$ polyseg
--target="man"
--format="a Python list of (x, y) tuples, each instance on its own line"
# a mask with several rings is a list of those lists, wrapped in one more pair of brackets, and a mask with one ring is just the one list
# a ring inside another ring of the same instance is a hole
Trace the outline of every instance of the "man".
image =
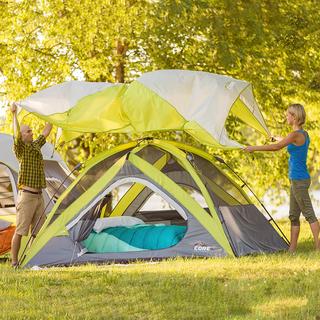
[(46, 187), (46, 183), (44, 171), (44, 165), (41, 151), (41, 147), (46, 143), (46, 139), (50, 133), (52, 128), (51, 124), (47, 123), (41, 135), (35, 140), (33, 140), (33, 134), (31, 128), (26, 125), (19, 126), (17, 115), (17, 107), (14, 102), (11, 107), (11, 111), (13, 115), (14, 141), (14, 151), (19, 163), (19, 173), (18, 182), (19, 194), (17, 204), (16, 230), (12, 240), (11, 248), (12, 258), (12, 266), (18, 266), (18, 255), (21, 244), (21, 237), (28, 235), (30, 227), (33, 234), (37, 234), (44, 222), (44, 201), (42, 195), (42, 189)]

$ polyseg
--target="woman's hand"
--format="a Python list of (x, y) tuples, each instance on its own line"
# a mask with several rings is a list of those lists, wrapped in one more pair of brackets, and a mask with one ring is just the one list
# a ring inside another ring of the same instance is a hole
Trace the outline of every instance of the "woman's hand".
[(254, 152), (255, 151), (256, 151), (254, 146), (248, 146), (244, 148), (243, 147), (243, 151), (250, 153)]
[(278, 142), (284, 139), (283, 137), (279, 136), (272, 136), (271, 138), (271, 142)]

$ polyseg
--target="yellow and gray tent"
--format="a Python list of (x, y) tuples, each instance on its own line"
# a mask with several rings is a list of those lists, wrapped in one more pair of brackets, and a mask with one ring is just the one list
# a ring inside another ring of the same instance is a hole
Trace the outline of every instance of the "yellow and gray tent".
[(72, 81), (53, 86), (32, 95), (20, 103), (21, 107), (48, 121), (61, 128), (64, 134), (63, 138), (68, 140), (80, 133), (89, 132), (134, 133), (146, 133), (154, 131), (184, 131), (203, 144), (216, 147), (235, 148), (240, 146), (237, 142), (230, 140), (225, 129), (225, 123), (230, 112), (266, 136), (271, 136), (253, 95), (252, 86), (248, 82), (231, 78), (227, 76), (195, 71), (179, 70), (162, 70), (144, 74), (129, 84), (118, 84)]
[[(222, 172), (219, 163), (210, 154), (185, 144), (148, 138), (128, 143), (103, 152), (85, 163), (83, 171), (63, 193), (59, 198), (31, 246), (21, 247), (20, 260), (22, 266), (66, 265), (93, 262), (104, 262), (167, 258), (179, 256), (188, 257), (207, 257), (240, 256), (251, 254), (274, 252), (287, 249), (287, 241), (278, 234), (269, 220), (256, 208), (239, 182)], [(237, 148), (240, 144), (229, 139), (224, 126), (230, 111), (266, 136), (269, 132), (253, 96), (251, 85), (246, 82), (211, 73), (174, 70), (165, 70), (145, 74), (130, 84), (117, 84), (74, 82), (64, 83), (39, 92), (20, 103), (22, 107), (63, 129), (65, 140), (81, 132), (145, 132), (167, 130), (183, 130), (202, 143), (219, 148)], [(165, 204), (164, 208), (151, 201), (155, 197), (160, 197)], [(141, 220), (131, 225), (121, 223), (133, 218)], [(106, 223), (102, 231), (96, 229), (97, 222)]]
[[(21, 264), (25, 267), (79, 264), (93, 262), (102, 263), (174, 257), (211, 257), (240, 256), (259, 253), (269, 253), (287, 249), (287, 243), (276, 231), (268, 219), (255, 207), (242, 187), (222, 172), (214, 158), (207, 153), (187, 145), (175, 142), (156, 140), (145, 140), (138, 142), (132, 142), (101, 153), (87, 162), (83, 171), (58, 200), (31, 246), (21, 250), (25, 253), (19, 257)], [(120, 224), (107, 227), (101, 232), (94, 230), (97, 222), (113, 220), (118, 217), (127, 218), (137, 218), (141, 221), (131, 226)], [(158, 196), (169, 206), (165, 208), (152, 202), (153, 196)], [(112, 203), (108, 206), (109, 194), (115, 195)], [(120, 196), (118, 190), (125, 190)]]

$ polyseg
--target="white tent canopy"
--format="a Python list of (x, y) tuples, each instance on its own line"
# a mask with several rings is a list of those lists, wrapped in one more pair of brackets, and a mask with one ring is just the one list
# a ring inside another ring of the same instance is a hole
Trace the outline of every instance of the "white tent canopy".
[(225, 123), (229, 113), (237, 107), (237, 116), (245, 122), (266, 135), (271, 136), (253, 94), (251, 84), (245, 81), (232, 78), (228, 76), (196, 71), (178, 70), (161, 70), (144, 74), (128, 85), (122, 84), (79, 82), (75, 81), (62, 83), (51, 87), (32, 95), (20, 103), (21, 107), (60, 127), (65, 131), (76, 132), (112, 132), (122, 133), (134, 132), (167, 131), (182, 130), (188, 133), (202, 143), (210, 145), (236, 147), (240, 146), (237, 142), (230, 140), (225, 129)]
[(52, 86), (36, 93), (27, 98), (21, 102), (20, 106), (26, 110), (33, 113), (38, 113), (43, 115), (47, 115), (59, 113), (63, 113), (67, 111), (75, 105), (80, 99), (84, 97), (95, 93), (103, 90), (116, 84), (113, 84), (102, 82), (69, 81), (63, 83)]

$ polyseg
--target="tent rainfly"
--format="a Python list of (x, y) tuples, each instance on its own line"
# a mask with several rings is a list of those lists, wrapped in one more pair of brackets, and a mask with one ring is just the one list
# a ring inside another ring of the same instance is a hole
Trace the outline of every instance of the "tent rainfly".
[(130, 84), (116, 84), (73, 81), (55, 85), (32, 95), (20, 103), (21, 107), (63, 129), (63, 139), (69, 140), (82, 133), (87, 132), (134, 133), (146, 133), (154, 131), (184, 131), (203, 144), (221, 148), (236, 148), (240, 146), (236, 141), (230, 140), (225, 129), (225, 122), (230, 112), (266, 136), (271, 136), (253, 95), (251, 84), (245, 81), (237, 80), (227, 76), (198, 71), (176, 70), (162, 70), (144, 74)]

